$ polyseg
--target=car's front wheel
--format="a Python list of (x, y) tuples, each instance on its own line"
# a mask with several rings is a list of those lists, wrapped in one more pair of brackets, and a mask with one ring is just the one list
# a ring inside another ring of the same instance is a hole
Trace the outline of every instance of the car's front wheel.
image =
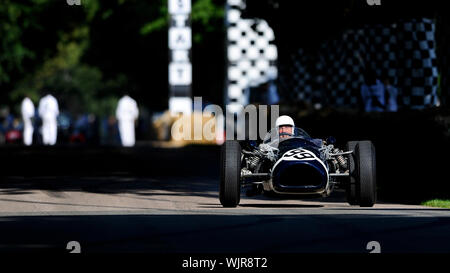
[[(357, 191), (356, 181), (355, 176), (355, 161), (353, 156), (349, 156), (349, 161), (348, 163), (350, 175), (347, 185), (346, 190), (347, 198), (347, 202), (351, 205), (358, 205), (359, 203)], [(346, 148), (347, 151), (355, 151), (355, 148), (358, 142), (356, 141), (351, 141), (347, 143)]]
[(375, 147), (371, 141), (359, 141), (355, 147), (354, 153), (355, 165), (356, 191), (359, 196), (358, 200), (361, 207), (372, 207), (376, 202), (377, 197), (376, 186), (376, 166)]
[(221, 152), (221, 171), (219, 195), (220, 203), (225, 207), (235, 207), (239, 204), (240, 200), (241, 184), (240, 178), (241, 168), (241, 147), (239, 142), (232, 140), (228, 140), (222, 145)]

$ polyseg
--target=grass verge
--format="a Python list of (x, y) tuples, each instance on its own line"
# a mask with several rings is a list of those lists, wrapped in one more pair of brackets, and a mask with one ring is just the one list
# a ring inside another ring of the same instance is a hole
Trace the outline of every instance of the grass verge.
[(421, 205), (426, 206), (433, 207), (446, 208), (450, 208), (450, 200), (434, 199), (433, 200), (429, 200), (421, 203)]

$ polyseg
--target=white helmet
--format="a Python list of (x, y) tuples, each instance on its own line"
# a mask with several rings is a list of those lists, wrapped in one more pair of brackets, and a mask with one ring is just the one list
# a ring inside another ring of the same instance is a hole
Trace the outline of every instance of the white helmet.
[(286, 115), (284, 115), (279, 117), (278, 117), (276, 121), (275, 125), (277, 128), (281, 126), (286, 125), (290, 126), (295, 127), (295, 126), (294, 122), (292, 118)]

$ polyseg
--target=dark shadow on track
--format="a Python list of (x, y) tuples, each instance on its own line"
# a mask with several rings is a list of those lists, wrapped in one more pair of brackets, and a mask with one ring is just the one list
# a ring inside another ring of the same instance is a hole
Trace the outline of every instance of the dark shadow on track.
[[(219, 163), (219, 146), (190, 146), (182, 148), (167, 149), (147, 147), (124, 148), (108, 147), (72, 147), (68, 146), (40, 147), (2, 146), (0, 150), (0, 161), (2, 168), (0, 183), (0, 192), (9, 195), (27, 194), (34, 190), (42, 190), (55, 193), (69, 191), (78, 191), (109, 194), (124, 193), (134, 193), (144, 197), (156, 195), (193, 195), (217, 198), (206, 191), (218, 191)], [(161, 190), (169, 192), (156, 192)]]
[[(417, 208), (367, 208), (354, 206), (356, 207), (353, 207), (359, 211), (365, 211), (363, 210), (373, 211), (415, 211), (420, 212), (424, 210), (425, 209)], [(450, 212), (450, 209), (434, 208), (430, 208), (430, 210), (435, 211), (441, 211)], [(329, 210), (337, 210), (335, 211), (343, 210), (347, 211), (350, 209), (346, 208), (326, 208)]]
[(188, 176), (177, 176), (155, 176), (151, 178), (111, 176), (107, 177), (78, 177), (74, 176), (66, 177), (32, 177), (28, 178), (16, 177), (9, 177), (0, 184), (0, 193), (4, 195), (16, 195), (32, 193), (33, 190), (41, 190), (46, 191), (52, 194), (56, 194), (67, 192), (82, 192), (108, 194), (114, 194), (127, 193), (134, 194), (143, 198), (155, 196), (197, 196), (218, 198), (218, 194), (211, 194), (210, 192), (218, 192), (218, 183), (216, 179), (202, 177)]
[(405, 216), (400, 213), (395, 216), (371, 215), (372, 216), (346, 214), (324, 215), (317, 214), (299, 215), (246, 215), (242, 216), (222, 215), (103, 215), (81, 216), (20, 216), (0, 218), (0, 234), (8, 235), (0, 237), (0, 252), (46, 252), (65, 253), (67, 243), (74, 240), (80, 242), (83, 253), (116, 252), (182, 253), (344, 253), (367, 253), (366, 246), (369, 241), (379, 241), (383, 253), (410, 253), (449, 252), (450, 238), (450, 217), (417, 217)]
[(320, 205), (312, 205), (292, 204), (280, 204), (272, 203), (270, 204), (242, 204), (238, 205), (241, 207), (248, 208), (320, 208), (324, 206)]
[(1, 177), (14, 176), (30, 177), (43, 176), (101, 176), (108, 175), (139, 176), (146, 177), (172, 175), (176, 174), (180, 176), (200, 176), (218, 177), (220, 146), (204, 146), (198, 145), (181, 148), (172, 148), (168, 149), (149, 147), (150, 146), (128, 148), (114, 147), (96, 147), (82, 146), (78, 147), (66, 146), (54, 146), (50, 147), (36, 146), (29, 147), (17, 146), (0, 146), (0, 164), (2, 168)]
[[(270, 203), (270, 199), (269, 202), (265, 204), (242, 204), (238, 205), (238, 207), (247, 208), (320, 208), (324, 206), (320, 205), (314, 205), (294, 204), (284, 204)], [(200, 203), (198, 207), (201, 208), (220, 208), (223, 206), (219, 204), (205, 203)]]

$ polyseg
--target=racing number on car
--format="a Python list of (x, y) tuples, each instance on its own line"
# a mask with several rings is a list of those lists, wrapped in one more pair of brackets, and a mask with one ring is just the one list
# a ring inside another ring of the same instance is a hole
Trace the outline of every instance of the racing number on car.
[(303, 150), (294, 150), (287, 152), (284, 157), (292, 158), (296, 159), (301, 160), (313, 159), (314, 157), (313, 155), (308, 152), (307, 152)]

